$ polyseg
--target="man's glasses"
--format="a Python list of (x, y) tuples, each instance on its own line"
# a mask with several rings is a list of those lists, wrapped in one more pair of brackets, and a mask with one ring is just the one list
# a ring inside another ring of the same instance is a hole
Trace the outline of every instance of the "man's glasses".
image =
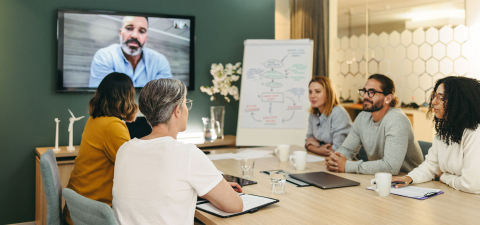
[(191, 109), (193, 105), (193, 100), (187, 99), (186, 102), (186, 106), (188, 110), (192, 110)]
[(367, 94), (368, 92), (368, 96), (371, 98), (374, 97), (376, 93), (386, 94), (384, 93), (386, 92), (375, 91), (377, 90), (372, 89), (366, 90), (364, 87), (363, 89), (359, 89), (358, 91), (360, 96), (361, 97), (363, 98), (366, 92)]

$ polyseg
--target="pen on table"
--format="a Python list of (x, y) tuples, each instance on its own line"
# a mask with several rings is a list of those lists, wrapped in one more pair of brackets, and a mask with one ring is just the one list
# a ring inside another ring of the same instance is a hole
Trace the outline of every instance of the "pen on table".
[(390, 183), (392, 184), (390, 185), (395, 186), (396, 189), (398, 187), (395, 185), (400, 184), (409, 184), (407, 182), (395, 181)]

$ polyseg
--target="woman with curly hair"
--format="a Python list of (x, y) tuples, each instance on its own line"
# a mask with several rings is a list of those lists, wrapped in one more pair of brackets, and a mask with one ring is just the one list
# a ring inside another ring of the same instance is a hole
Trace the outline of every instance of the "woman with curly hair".
[(470, 193), (480, 194), (480, 153), (479, 149), (480, 143), (480, 106), (479, 102), (480, 96), (480, 81), (475, 79), (460, 77), (447, 77), (437, 81), (430, 101), (428, 115), (434, 114), (435, 129), (437, 133), (423, 163), (405, 176), (401, 177), (393, 177), (392, 181), (406, 182), (403, 184), (397, 184), (396, 188), (405, 186), (412, 183), (420, 183), (430, 181), (436, 177), (444, 183), (455, 189)]
[[(91, 199), (112, 205), (112, 192), (114, 173), (114, 168), (118, 149), (126, 142), (130, 140), (130, 134), (124, 121), (131, 122), (135, 120), (138, 109), (135, 99), (136, 92), (130, 77), (122, 73), (115, 72), (108, 75), (102, 80), (89, 104), (89, 111), (90, 117), (86, 123), (82, 136), (80, 147), (75, 162), (67, 188), (69, 188), (81, 195)], [(67, 224), (73, 224), (67, 205), (64, 209), (64, 214)]]

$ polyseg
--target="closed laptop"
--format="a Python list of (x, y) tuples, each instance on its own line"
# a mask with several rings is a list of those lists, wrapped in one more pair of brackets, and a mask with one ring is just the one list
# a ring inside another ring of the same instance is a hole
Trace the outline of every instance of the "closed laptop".
[(290, 177), (297, 179), (323, 189), (327, 189), (344, 187), (355, 186), (359, 186), (360, 184), (361, 183), (355, 181), (344, 178), (325, 172), (313, 172), (313, 173), (291, 174), (290, 173)]

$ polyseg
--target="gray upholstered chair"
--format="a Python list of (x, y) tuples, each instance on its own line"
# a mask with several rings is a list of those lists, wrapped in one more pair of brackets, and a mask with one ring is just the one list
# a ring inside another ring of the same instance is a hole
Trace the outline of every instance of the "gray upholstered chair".
[(83, 196), (68, 188), (63, 188), (63, 195), (66, 200), (66, 203), (70, 212), (71, 219), (75, 225), (116, 225), (117, 223), (112, 208), (108, 205), (104, 203), (93, 200)]
[(47, 204), (47, 224), (52, 225), (61, 225), (65, 224), (64, 218), (61, 207), (62, 201), (62, 197), (61, 186), (58, 169), (57, 162), (53, 150), (49, 149), (41, 156), (40, 161), (40, 168), (43, 186), (46, 198)]
[(428, 153), (429, 149), (432, 147), (432, 143), (431, 142), (419, 141), (418, 142), (419, 144), (423, 155), (424, 157), (425, 159), (425, 157)]

